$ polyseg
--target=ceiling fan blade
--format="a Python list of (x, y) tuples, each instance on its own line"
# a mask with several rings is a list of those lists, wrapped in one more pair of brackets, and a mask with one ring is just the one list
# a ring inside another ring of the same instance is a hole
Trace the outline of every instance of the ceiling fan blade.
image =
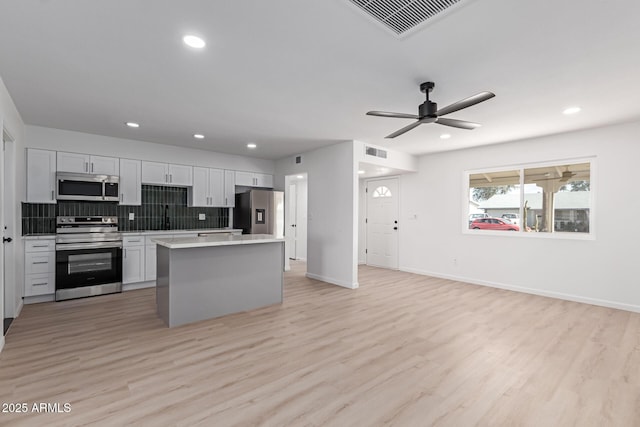
[(481, 126), (480, 124), (466, 121), (451, 119), (438, 117), (435, 122), (439, 124), (463, 129), (472, 130), (476, 128)]
[(385, 137), (386, 138), (394, 138), (403, 134), (413, 129), (423, 123), (421, 120), (418, 120), (409, 125), (404, 127), (393, 133)]
[(401, 118), (416, 119), (420, 118), (418, 116), (413, 114), (399, 113), (392, 112), (376, 111), (370, 111), (366, 113), (366, 115), (383, 117), (396, 118)]
[(495, 94), (488, 92), (482, 92), (462, 100), (440, 109), (436, 113), (437, 116), (441, 116), (446, 115), (451, 113), (474, 105), (487, 100), (495, 96)]

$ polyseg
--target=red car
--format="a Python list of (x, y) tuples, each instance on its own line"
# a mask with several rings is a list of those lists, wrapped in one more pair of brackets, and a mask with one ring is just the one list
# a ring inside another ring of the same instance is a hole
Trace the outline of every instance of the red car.
[(499, 230), (516, 231), (520, 230), (519, 226), (512, 223), (506, 220), (501, 219), (497, 218), (480, 218), (475, 220), (468, 226), (472, 229)]

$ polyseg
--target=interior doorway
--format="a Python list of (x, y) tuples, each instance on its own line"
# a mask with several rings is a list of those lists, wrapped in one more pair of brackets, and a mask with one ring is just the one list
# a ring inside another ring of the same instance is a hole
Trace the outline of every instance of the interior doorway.
[(366, 265), (394, 269), (398, 269), (398, 231), (399, 225), (398, 220), (399, 212), (398, 177), (366, 180)]
[(285, 224), (285, 238), (287, 249), (287, 260), (293, 260), (306, 261), (307, 257), (307, 211), (308, 189), (307, 173), (285, 176), (285, 203), (286, 207)]

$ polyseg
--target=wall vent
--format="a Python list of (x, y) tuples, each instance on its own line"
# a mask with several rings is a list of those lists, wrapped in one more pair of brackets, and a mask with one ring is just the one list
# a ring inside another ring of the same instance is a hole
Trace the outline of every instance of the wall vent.
[(386, 150), (378, 149), (373, 147), (367, 146), (365, 146), (365, 154), (368, 155), (386, 159), (387, 157), (387, 152)]
[(402, 35), (444, 11), (459, 2), (461, 0), (349, 0), (376, 20), (398, 35)]
[(302, 157), (300, 156), (296, 156), (295, 158), (295, 162), (296, 164), (300, 164), (302, 161)]

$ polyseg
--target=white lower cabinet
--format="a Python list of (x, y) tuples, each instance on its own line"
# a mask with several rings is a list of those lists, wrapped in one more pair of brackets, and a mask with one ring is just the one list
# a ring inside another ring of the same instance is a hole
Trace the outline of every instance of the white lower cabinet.
[(145, 256), (146, 260), (145, 267), (145, 281), (152, 281), (156, 280), (156, 263), (157, 245), (151, 240), (162, 237), (164, 236), (147, 236), (145, 248), (146, 252)]
[(140, 236), (125, 236), (123, 239), (123, 284), (127, 284), (150, 281), (156, 281), (156, 264), (157, 244), (153, 242), (154, 239), (159, 238), (186, 237), (197, 237), (195, 233), (169, 233)]
[(55, 293), (55, 239), (52, 237), (35, 240), (29, 240), (25, 242), (25, 297), (51, 294)]
[(123, 240), (123, 251), (122, 274), (123, 278), (122, 283), (125, 284), (140, 282), (145, 281), (145, 255), (144, 236), (125, 236)]

